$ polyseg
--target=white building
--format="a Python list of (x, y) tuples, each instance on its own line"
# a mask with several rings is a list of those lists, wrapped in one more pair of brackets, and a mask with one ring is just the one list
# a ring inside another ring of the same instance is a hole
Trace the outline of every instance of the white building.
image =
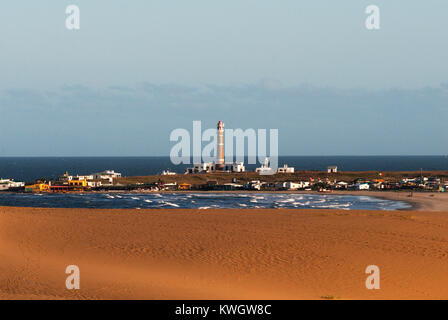
[(240, 184), (234, 183), (227, 183), (223, 184), (223, 185), (226, 191), (227, 190), (235, 190), (244, 188), (244, 186)]
[(286, 190), (295, 190), (304, 189), (310, 187), (310, 182), (307, 182), (302, 181), (298, 182), (284, 182), (277, 185), (278, 188)]
[(113, 170), (107, 170), (105, 171), (91, 175), (93, 181), (94, 180), (107, 180), (121, 178), (123, 174), (119, 173), (118, 173)]
[(11, 179), (0, 179), (0, 191), (4, 191), (8, 190), (12, 188), (17, 188), (24, 187), (26, 183), (22, 182), (17, 182)]
[(336, 183), (335, 186), (336, 189), (347, 189), (348, 187), (348, 183), (344, 181), (340, 181)]
[(94, 174), (86, 175), (77, 175), (75, 176), (71, 175), (67, 172), (65, 172), (61, 177), (60, 175), (60, 180), (64, 182), (67, 182), (71, 180), (94, 180)]
[(243, 162), (236, 162), (232, 164), (225, 164), (224, 169), (225, 171), (236, 172), (245, 172), (245, 167)]
[(253, 190), (261, 190), (262, 183), (260, 181), (256, 180), (254, 180), (244, 185), (245, 190), (246, 189)]
[(67, 182), (70, 180), (73, 180), (73, 176), (69, 175), (68, 171), (67, 171), (61, 176), (60, 177), (60, 181)]
[(101, 187), (103, 185), (102, 181), (98, 180), (87, 180), (87, 186), (93, 188)]
[[(90, 175), (88, 180), (95, 181), (101, 181), (101, 185), (105, 186), (108, 185), (113, 185), (114, 180), (122, 177), (122, 174), (114, 171), (115, 170), (108, 170)], [(93, 181), (91, 185), (94, 185)]]
[(273, 169), (269, 167), (269, 159), (267, 158), (265, 158), (264, 164), (260, 167), (255, 169), (255, 172), (257, 172), (261, 175), (268, 175), (273, 173)]
[(327, 172), (330, 173), (337, 173), (338, 171), (338, 167), (336, 166), (328, 166), (327, 168)]
[(358, 183), (354, 185), (354, 189), (357, 190), (368, 190), (370, 189), (370, 185), (367, 183)]
[(280, 173), (294, 173), (294, 167), (288, 167), (288, 165), (286, 164), (283, 165), (285, 166), (278, 168), (277, 172)]
[(82, 180), (94, 180), (94, 176), (92, 175), (83, 175), (81, 176), (76, 176), (75, 179)]
[(205, 163), (193, 164), (193, 167), (187, 169), (186, 174), (204, 173), (208, 173), (213, 172), (216, 170), (216, 166), (215, 163), (211, 162), (207, 162), (209, 163)]

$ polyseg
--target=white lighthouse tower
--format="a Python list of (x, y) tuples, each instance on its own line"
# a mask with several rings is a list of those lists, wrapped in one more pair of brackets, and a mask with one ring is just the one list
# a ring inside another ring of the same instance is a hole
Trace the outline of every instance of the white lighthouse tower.
[(224, 166), (224, 123), (220, 120), (217, 125), (217, 155), (216, 168), (222, 170)]

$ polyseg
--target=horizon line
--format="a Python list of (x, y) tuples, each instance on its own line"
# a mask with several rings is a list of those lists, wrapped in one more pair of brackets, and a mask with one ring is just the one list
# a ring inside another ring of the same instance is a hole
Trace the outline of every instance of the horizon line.
[[(35, 156), (29, 155), (0, 155), (0, 158), (170, 158), (170, 155), (158, 155), (154, 156), (146, 155), (107, 155), (93, 155), (95, 156), (87, 155), (76, 156), (70, 155), (39, 155)], [(277, 157), (448, 157), (448, 154), (430, 154), (426, 155), (410, 154), (376, 154), (371, 155), (280, 155)], [(251, 157), (258, 157), (258, 155), (244, 155), (244, 158)], [(267, 154), (266, 158), (270, 158)]]

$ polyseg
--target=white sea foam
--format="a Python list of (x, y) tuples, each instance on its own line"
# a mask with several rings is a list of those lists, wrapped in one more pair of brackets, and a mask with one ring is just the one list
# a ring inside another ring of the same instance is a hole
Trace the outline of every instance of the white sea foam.
[(312, 207), (323, 209), (341, 209), (349, 207), (352, 204), (330, 204), (326, 205), (320, 205), (314, 206)]
[(349, 203), (341, 203), (343, 204), (338, 204), (338, 206), (343, 207), (349, 207), (353, 204)]
[(167, 205), (169, 205), (175, 207), (179, 207), (179, 205), (169, 202), (165, 201), (163, 203)]
[(287, 198), (289, 199), (279, 201), (279, 202), (284, 203), (295, 202), (295, 199), (293, 198)]
[(296, 206), (298, 205), (302, 206), (306, 206), (310, 205), (310, 201), (305, 201), (307, 202), (295, 202), (292, 204)]

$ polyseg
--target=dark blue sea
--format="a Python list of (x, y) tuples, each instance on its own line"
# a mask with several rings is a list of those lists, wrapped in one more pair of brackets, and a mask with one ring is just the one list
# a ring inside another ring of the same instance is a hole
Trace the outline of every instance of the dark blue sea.
[[(70, 174), (86, 174), (98, 172), (110, 169), (120, 172), (125, 176), (137, 176), (158, 174), (167, 169), (179, 173), (184, 173), (188, 165), (173, 165), (168, 157), (47, 157), (29, 158), (19, 157), (0, 157), (0, 178), (10, 178), (20, 181), (30, 182), (42, 178), (56, 178), (68, 170)], [(341, 171), (404, 171), (429, 170), (448, 170), (448, 156), (442, 156), (287, 156), (279, 158), (279, 165), (287, 164), (294, 167), (298, 170), (324, 170), (331, 165), (337, 165)], [(247, 169), (252, 170), (259, 165), (246, 165)]]
[(130, 193), (96, 193), (50, 194), (0, 193), (0, 206), (40, 207), (51, 208), (80, 208), (113, 209), (146, 209), (161, 208), (198, 209), (231, 208), (243, 209), (256, 208), (314, 209), (369, 210), (386, 210), (409, 209), (410, 205), (401, 201), (393, 201), (366, 196), (344, 195), (305, 194), (281, 193), (146, 193), (142, 194)]

